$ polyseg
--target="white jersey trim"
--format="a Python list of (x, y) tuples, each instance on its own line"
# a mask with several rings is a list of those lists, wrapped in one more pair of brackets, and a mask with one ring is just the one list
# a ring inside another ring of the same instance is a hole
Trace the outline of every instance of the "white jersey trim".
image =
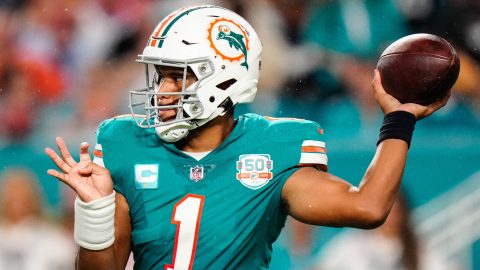
[(327, 158), (326, 154), (320, 153), (302, 153), (300, 159), (299, 164), (318, 164), (327, 165), (328, 163), (328, 156)]

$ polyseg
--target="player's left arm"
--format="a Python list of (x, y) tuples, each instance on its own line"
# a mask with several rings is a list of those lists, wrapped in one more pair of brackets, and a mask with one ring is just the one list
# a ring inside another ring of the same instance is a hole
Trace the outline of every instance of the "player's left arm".
[[(305, 223), (330, 226), (348, 226), (366, 228), (372, 228), (381, 225), (386, 218), (393, 204), (400, 185), (408, 153), (408, 144), (403, 140), (390, 138), (382, 141), (378, 146), (375, 154), (358, 188), (351, 185), (346, 181), (331, 174), (308, 167), (297, 170), (286, 182), (282, 191), (282, 197), (288, 212), (291, 216)], [(385, 114), (396, 111), (406, 111), (413, 114), (416, 119), (421, 119), (431, 114), (446, 104), (448, 100), (448, 96), (430, 105), (426, 106), (410, 103), (402, 104), (390, 95), (386, 93), (381, 84), (379, 73), (376, 70), (373, 85), (376, 99)]]

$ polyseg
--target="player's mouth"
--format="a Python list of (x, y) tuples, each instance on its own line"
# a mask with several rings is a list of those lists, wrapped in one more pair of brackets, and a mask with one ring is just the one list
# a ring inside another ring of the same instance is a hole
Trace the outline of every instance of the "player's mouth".
[(164, 122), (168, 122), (174, 120), (176, 117), (176, 113), (177, 115), (176, 109), (159, 109), (158, 111), (158, 115), (161, 121)]
[(162, 106), (173, 106), (178, 104), (178, 97), (171, 97), (169, 98), (158, 99), (158, 107), (159, 105), (158, 112), (158, 118), (163, 122), (167, 122), (171, 121), (175, 119), (177, 114), (178, 108), (166, 108)]

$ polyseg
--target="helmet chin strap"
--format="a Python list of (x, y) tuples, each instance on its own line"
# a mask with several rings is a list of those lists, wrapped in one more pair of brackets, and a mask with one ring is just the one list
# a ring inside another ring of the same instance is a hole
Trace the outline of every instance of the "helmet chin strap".
[(176, 142), (186, 137), (191, 129), (192, 125), (185, 122), (179, 122), (169, 125), (161, 126), (155, 128), (156, 133), (163, 141), (171, 143)]
[(194, 120), (189, 123), (185, 121), (175, 123), (168, 125), (157, 127), (155, 129), (156, 133), (163, 141), (171, 143), (176, 142), (184, 138), (188, 135), (189, 131), (204, 125), (216, 117), (225, 115), (228, 112), (222, 107), (218, 107), (208, 118), (204, 119), (198, 119)]

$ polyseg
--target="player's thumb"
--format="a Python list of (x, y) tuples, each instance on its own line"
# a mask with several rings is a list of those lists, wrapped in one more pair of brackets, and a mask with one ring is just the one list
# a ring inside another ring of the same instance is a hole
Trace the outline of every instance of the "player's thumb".
[(380, 93), (381, 94), (385, 93), (385, 89), (384, 91), (381, 81), (381, 77), (379, 72), (378, 69), (375, 69), (374, 72), (374, 77), (372, 81), (372, 86), (376, 93)]

